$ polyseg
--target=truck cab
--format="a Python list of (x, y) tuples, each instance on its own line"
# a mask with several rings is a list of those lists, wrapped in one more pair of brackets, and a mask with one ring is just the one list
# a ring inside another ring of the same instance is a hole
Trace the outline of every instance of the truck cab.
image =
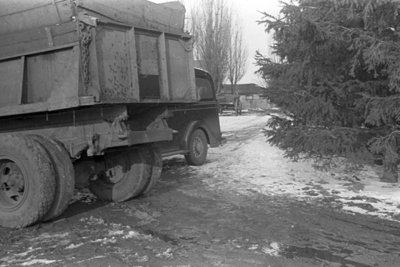
[(205, 162), (207, 154), (208, 146), (213, 147), (220, 145), (221, 141), (221, 134), (218, 113), (218, 104), (212, 79), (209, 73), (203, 70), (195, 68), (195, 82), (199, 100), (198, 102), (189, 104), (184, 103), (168, 105), (168, 111), (169, 115), (167, 120), (168, 126), (174, 130), (173, 139), (171, 142), (163, 142), (159, 144), (163, 156), (169, 156), (179, 154), (184, 154), (189, 165), (201, 165)]

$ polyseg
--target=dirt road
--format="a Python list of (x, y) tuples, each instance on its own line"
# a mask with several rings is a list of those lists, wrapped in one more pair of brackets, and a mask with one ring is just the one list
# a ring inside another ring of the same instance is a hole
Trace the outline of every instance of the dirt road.
[[(147, 196), (120, 204), (100, 202), (87, 192), (76, 192), (75, 201), (58, 221), (18, 230), (0, 229), (0, 266), (348, 266), (363, 267), (400, 265), (400, 224), (397, 220), (396, 202), (370, 197), (357, 198), (366, 187), (365, 183), (342, 178), (343, 184), (334, 183), (335, 187), (330, 192), (331, 182), (316, 182), (313, 170), (307, 170), (283, 159), (281, 153), (271, 148), (267, 159), (263, 151), (261, 130), (265, 122), (265, 116), (222, 117), (224, 135), (228, 142), (223, 147), (210, 150), (209, 161), (202, 167), (188, 167), (181, 156), (165, 159), (161, 180)], [(351, 203), (359, 209), (367, 210), (364, 214), (343, 208)], [(297, 185), (303, 183), (307, 176), (311, 179), (298, 190)], [(344, 194), (344, 187), (357, 195)], [(385, 208), (377, 209), (377, 203), (386, 204)], [(282, 179), (285, 175), (293, 177), (293, 181)]]

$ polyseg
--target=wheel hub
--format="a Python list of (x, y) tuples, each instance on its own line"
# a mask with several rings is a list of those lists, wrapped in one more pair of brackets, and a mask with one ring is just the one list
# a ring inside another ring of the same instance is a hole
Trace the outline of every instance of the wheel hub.
[(122, 180), (124, 176), (123, 167), (121, 166), (115, 166), (115, 167), (108, 169), (105, 174), (106, 174), (106, 178), (105, 179), (110, 183), (115, 184)]
[(123, 180), (126, 174), (126, 170), (129, 169), (129, 162), (130, 164), (129, 158), (119, 155), (110, 155), (105, 158), (106, 168), (107, 169), (103, 172), (102, 179), (106, 182), (110, 184), (116, 184)]
[(22, 200), (25, 190), (25, 183), (23, 175), (20, 169), (15, 162), (8, 161), (0, 162), (0, 205), (10, 208), (14, 207), (19, 204)]
[(195, 157), (198, 157), (202, 155), (204, 149), (203, 147), (202, 140), (200, 138), (196, 137), (194, 140), (194, 153)]

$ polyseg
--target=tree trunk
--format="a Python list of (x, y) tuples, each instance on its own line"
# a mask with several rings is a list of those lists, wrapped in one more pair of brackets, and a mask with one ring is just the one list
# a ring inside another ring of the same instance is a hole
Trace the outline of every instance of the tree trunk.
[(397, 183), (398, 181), (398, 161), (393, 162), (393, 161), (384, 159), (383, 165), (384, 171), (382, 176), (381, 179), (382, 182), (393, 183)]

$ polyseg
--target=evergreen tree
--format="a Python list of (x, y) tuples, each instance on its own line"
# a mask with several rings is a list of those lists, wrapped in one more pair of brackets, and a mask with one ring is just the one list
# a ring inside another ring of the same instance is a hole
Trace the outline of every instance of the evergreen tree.
[(400, 136), (400, 3), (395, 0), (299, 0), (283, 4), (280, 17), (276, 18), (266, 13), (260, 23), (265, 25), (266, 31), (274, 33), (273, 53), (279, 58), (278, 63), (258, 53), (256, 59), (259, 67), (258, 71), (269, 84), (268, 95), (271, 101), (279, 106), (286, 115), (285, 117), (273, 117), (268, 123), (270, 129), (266, 132), (269, 142), (285, 150), (288, 157), (295, 158), (320, 158), (343, 156), (357, 162), (371, 162), (378, 157), (383, 158), (384, 170), (382, 181), (396, 182), (398, 178), (397, 167), (399, 162)]

